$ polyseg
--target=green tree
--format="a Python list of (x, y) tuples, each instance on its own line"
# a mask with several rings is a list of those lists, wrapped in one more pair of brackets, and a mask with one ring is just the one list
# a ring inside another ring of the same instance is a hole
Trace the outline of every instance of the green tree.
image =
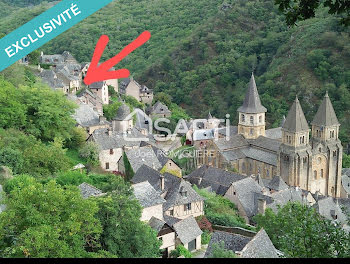
[(220, 244), (214, 243), (212, 245), (212, 256), (211, 254), (210, 258), (235, 258), (238, 256), (231, 250), (226, 250), (224, 246), (225, 246), (223, 241), (222, 240)]
[(343, 168), (350, 168), (350, 155), (348, 155), (344, 153), (343, 152), (343, 157), (342, 164)]
[(80, 148), (79, 153), (79, 155), (83, 158), (87, 159), (88, 163), (94, 166), (97, 166), (99, 163), (99, 154), (98, 145), (94, 142), (87, 142), (84, 146)]
[(296, 24), (296, 22), (314, 17), (317, 9), (322, 5), (328, 9), (329, 14), (339, 15), (342, 17), (341, 22), (345, 25), (350, 25), (350, 5), (348, 1), (340, 0), (327, 0), (323, 1), (317, 0), (275, 0), (275, 4), (279, 5), (279, 9), (286, 15), (286, 21), (288, 25), (292, 25)]
[(13, 173), (17, 174), (21, 172), (23, 168), (24, 162), (24, 160), (21, 152), (18, 150), (7, 147), (0, 149), (0, 165), (9, 167), (11, 169)]
[[(47, 178), (60, 171), (66, 170), (71, 166), (65, 150), (63, 148), (63, 144), (62, 139), (57, 138), (52, 142), (45, 144), (38, 140), (33, 136), (24, 134), (24, 133), (14, 129), (8, 129), (6, 130), (0, 129), (0, 149), (8, 149), (4, 151), (8, 151), (12, 148), (12, 161), (8, 160), (5, 163), (4, 155), (2, 161), (7, 166), (15, 167), (16, 173), (19, 174), (23, 174), (28, 173), (36, 177)], [(18, 164), (13, 164), (15, 154), (18, 159)], [(9, 158), (8, 154), (6, 159)]]
[(0, 253), (1, 257), (85, 257), (89, 256), (88, 251), (92, 251), (97, 252), (99, 248), (98, 240), (102, 230), (99, 220), (95, 216), (98, 210), (96, 202), (89, 199), (83, 199), (78, 188), (71, 186), (67, 186), (64, 188), (52, 181), (45, 184), (38, 183), (34, 178), (28, 178), (24, 181), (19, 180), (13, 188), (7, 198), (5, 198), (6, 210), (0, 214), (0, 246), (3, 250)]
[(103, 227), (103, 232), (101, 238), (101, 243), (104, 249), (111, 253), (123, 258), (154, 258), (160, 256), (160, 249), (161, 241), (157, 239), (156, 234), (147, 224), (140, 221), (141, 215), (141, 207), (138, 201), (133, 196), (133, 192), (131, 186), (123, 181), (122, 177), (118, 177), (115, 187), (116, 187), (110, 194), (104, 197), (100, 197), (97, 201), (100, 209), (98, 215)]
[(116, 115), (118, 110), (122, 103), (120, 102), (113, 102), (113, 103), (106, 105), (103, 106), (103, 110), (104, 116), (105, 116), (107, 120), (111, 121)]
[(258, 215), (254, 218), (259, 230), (262, 226), (268, 234), (271, 240), (276, 247), (285, 253), (287, 257), (297, 257), (301, 258), (320, 257), (344, 257), (349, 256), (349, 235), (342, 228), (339, 224), (335, 224), (319, 215), (314, 208), (298, 203), (289, 203), (280, 209), (275, 214), (269, 207), (266, 211), (264, 215)]
[(135, 173), (133, 170), (125, 152), (123, 154), (123, 159), (125, 171), (125, 179), (128, 181), (130, 181), (133, 177)]

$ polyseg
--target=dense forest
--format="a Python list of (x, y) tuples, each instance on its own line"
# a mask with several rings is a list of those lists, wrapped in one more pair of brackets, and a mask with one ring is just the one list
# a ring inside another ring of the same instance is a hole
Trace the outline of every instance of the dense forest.
[[(81, 62), (90, 61), (96, 42), (101, 34), (107, 34), (111, 39), (102, 59), (110, 58), (139, 35), (143, 30), (149, 30), (152, 34), (151, 40), (122, 61), (118, 67), (127, 67), (137, 79), (159, 92), (165, 92), (171, 96), (173, 102), (183, 107), (192, 117), (204, 117), (210, 109), (213, 115), (222, 118), (226, 113), (230, 114), (233, 122), (237, 121), (236, 110), (241, 103), (252, 71), (254, 71), (262, 102), (268, 109), (267, 119), (269, 128), (278, 126), (283, 116), (287, 114), (289, 107), (297, 94), (300, 98), (306, 117), (311, 122), (324, 93), (328, 90), (341, 124), (341, 138), (344, 143), (350, 142), (350, 123), (345, 121), (350, 119), (350, 44), (349, 29), (340, 25), (338, 17), (328, 15), (328, 10), (322, 7), (317, 10), (316, 17), (300, 23), (294, 27), (287, 27), (284, 15), (279, 12), (273, 0), (254, 1), (193, 0), (189, 1), (159, 0), (150, 1), (123, 0), (114, 2), (80, 23), (43, 47), (44, 53), (60, 53), (68, 49)], [(29, 10), (20, 8), (0, 21), (0, 34), (7, 34), (47, 8), (49, 4), (45, 3)]]

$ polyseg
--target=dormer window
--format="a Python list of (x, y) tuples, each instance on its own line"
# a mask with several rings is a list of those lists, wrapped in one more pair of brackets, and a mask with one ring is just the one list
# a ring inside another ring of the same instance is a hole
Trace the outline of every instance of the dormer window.
[(250, 124), (254, 124), (254, 117), (252, 116), (250, 116)]
[(259, 123), (262, 123), (262, 116), (259, 116)]
[(110, 149), (110, 155), (113, 155), (114, 153), (113, 149)]
[(241, 121), (244, 122), (245, 122), (245, 115), (243, 113), (241, 116)]

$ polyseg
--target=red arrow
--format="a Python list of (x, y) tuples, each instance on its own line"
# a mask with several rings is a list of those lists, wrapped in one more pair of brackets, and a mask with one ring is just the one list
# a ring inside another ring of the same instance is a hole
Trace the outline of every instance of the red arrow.
[(109, 37), (106, 35), (102, 35), (99, 40), (96, 46), (91, 63), (89, 67), (86, 75), (83, 82), (87, 85), (100, 81), (106, 80), (113, 79), (127, 78), (130, 73), (128, 69), (122, 69), (115, 71), (110, 71), (111, 68), (117, 64), (128, 55), (133, 51), (142, 45), (150, 39), (151, 35), (150, 31), (145, 31), (136, 38), (133, 42), (128, 45), (118, 54), (112, 58), (103, 63), (98, 66), (98, 64), (105, 49), (109, 41)]

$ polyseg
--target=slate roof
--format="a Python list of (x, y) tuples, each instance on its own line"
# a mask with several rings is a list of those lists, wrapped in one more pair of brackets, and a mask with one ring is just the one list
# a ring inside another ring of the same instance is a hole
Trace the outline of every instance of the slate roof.
[(294, 187), (290, 187), (287, 189), (270, 194), (270, 195), (273, 200), (273, 202), (269, 204), (267, 204), (267, 207), (272, 209), (275, 212), (279, 211), (278, 210), (278, 206), (284, 207), (282, 206), (286, 205), (289, 201), (292, 202), (296, 202), (305, 203), (306, 201), (307, 200), (303, 200), (303, 192), (304, 191), (299, 188)]
[(241, 159), (246, 157), (246, 155), (240, 150), (242, 149), (236, 149), (232, 150), (220, 151), (220, 152), (225, 160), (228, 162), (229, 162)]
[(265, 151), (263, 150), (250, 147), (251, 148), (244, 148), (240, 150), (245, 156), (251, 159), (257, 160), (274, 166), (277, 166), (277, 153), (272, 153), (268, 151)]
[(132, 186), (134, 190), (134, 194), (136, 198), (140, 203), (143, 208), (146, 208), (165, 203), (165, 200), (161, 197), (160, 193), (153, 188), (151, 184), (147, 181), (139, 183), (132, 185)]
[(206, 250), (204, 258), (207, 258), (212, 256), (213, 251), (213, 244), (217, 244), (220, 245), (223, 241), (224, 245), (224, 249), (229, 250), (230, 250), (234, 253), (243, 249), (251, 239), (251, 238), (236, 234), (220, 231), (214, 231), (214, 232), (211, 237), (207, 250)]
[[(206, 200), (201, 196), (194, 190), (189, 182), (183, 180), (177, 177), (178, 179), (180, 179), (180, 181), (175, 181), (174, 179), (172, 186), (167, 186), (166, 194), (164, 198), (166, 202), (163, 207), (164, 212), (165, 211), (172, 207), (176, 205), (184, 205), (184, 204), (196, 202)], [(175, 178), (176, 176), (170, 174), (166, 173), (163, 175), (166, 177), (170, 177), (170, 175)]]
[(164, 173), (164, 175), (160, 174), (157, 170), (155, 170), (144, 164), (143, 164), (136, 172), (131, 180), (132, 183), (138, 183), (144, 181), (148, 181), (156, 190), (161, 191), (160, 182), (161, 184), (161, 176), (165, 177), (164, 178), (164, 192), (166, 193), (168, 190), (178, 186), (181, 180), (179, 177), (173, 175), (168, 173)]
[(158, 233), (160, 232), (160, 231), (166, 223), (165, 221), (152, 216), (148, 223), (150, 227)]
[(155, 146), (152, 146), (152, 148), (161, 165), (162, 165), (162, 167), (171, 159), (169, 158), (168, 158), (165, 152), (159, 148)]
[(148, 181), (155, 189), (160, 189), (156, 187), (159, 186), (160, 186), (160, 179), (162, 176), (162, 174), (158, 171), (152, 168), (145, 164), (142, 164), (138, 170), (135, 173), (132, 179), (131, 180), (132, 183), (139, 183), (144, 181)]
[(257, 88), (255, 81), (254, 75), (252, 74), (248, 89), (246, 93), (245, 99), (242, 106), (238, 108), (237, 112), (250, 113), (263, 113), (267, 112), (267, 110), (261, 103)]
[(128, 119), (126, 119), (129, 114), (131, 113), (130, 110), (129, 106), (127, 106), (124, 102), (118, 109), (116, 115), (113, 119), (118, 121), (131, 120), (132, 118), (133, 117), (129, 117)]
[(291, 132), (295, 132), (308, 131), (309, 127), (305, 117), (301, 106), (299, 101), (297, 97), (296, 97), (295, 101), (290, 109), (284, 124), (282, 128), (287, 131)]
[(65, 87), (66, 86), (63, 82), (62, 80), (58, 79), (56, 73), (52, 70), (44, 70), (39, 74), (43, 81), (44, 82), (49, 85), (52, 89), (60, 89)]
[(92, 196), (96, 197), (97, 196), (101, 196), (103, 194), (102, 191), (95, 187), (85, 182), (81, 184), (77, 187), (80, 189), (81, 194), (84, 199), (86, 199)]
[(280, 176), (274, 176), (273, 178), (266, 187), (273, 190), (278, 191), (284, 190), (289, 188), (289, 187), (283, 180)]
[(344, 189), (349, 195), (350, 193), (350, 168), (343, 168), (342, 171), (341, 182)]
[(266, 232), (263, 228), (253, 237), (253, 239), (248, 242), (242, 250), (241, 253), (241, 257), (244, 258), (278, 258), (278, 256), (277, 251)]
[(144, 146), (146, 147), (142, 147), (135, 149), (130, 149), (125, 151), (125, 155), (126, 154), (132, 168), (134, 172), (137, 172), (142, 165), (146, 164), (157, 170), (161, 169), (162, 167), (153, 150), (151, 146)]
[(208, 165), (204, 165), (197, 169), (187, 176), (187, 180), (192, 184), (196, 185), (200, 188), (206, 188), (210, 186), (212, 191), (219, 195), (225, 195), (228, 189), (232, 183), (245, 178), (244, 176), (231, 172), (212, 167), (206, 166)]
[(276, 127), (278, 128), (269, 129), (265, 131), (265, 135), (267, 138), (274, 139), (282, 139), (282, 127)]
[(173, 227), (177, 235), (177, 236), (183, 244), (186, 244), (190, 242), (195, 239), (203, 233), (199, 227), (196, 221), (193, 216), (190, 216), (174, 224)]
[[(236, 135), (238, 134), (238, 126), (230, 126), (229, 129), (229, 136)], [(223, 136), (227, 136), (225, 135), (227, 134), (226, 127), (222, 127), (224, 128), (219, 128), (218, 131), (219, 134)]]
[(180, 219), (172, 216), (166, 215), (164, 215), (164, 221), (171, 227), (173, 227), (174, 224), (179, 222), (182, 220)]
[(152, 114), (171, 114), (171, 112), (166, 105), (159, 101), (158, 101), (152, 106), (151, 113)]
[[(127, 140), (124, 139), (124, 134), (121, 132), (112, 131), (112, 135), (108, 134), (109, 129), (105, 128), (101, 128), (94, 131), (92, 135), (88, 138), (95, 142), (96, 142), (100, 149), (103, 150), (122, 148), (126, 146), (131, 147), (140, 146), (140, 144), (141, 140), (137, 141), (133, 141)], [(133, 138), (131, 139), (142, 138), (146, 138), (145, 136), (141, 134), (138, 130), (134, 129), (133, 128), (130, 132), (130, 133), (126, 134), (127, 138)]]
[(212, 142), (218, 147), (218, 149), (222, 151), (225, 150), (233, 149), (237, 148), (241, 148), (249, 145), (248, 141), (245, 139), (243, 135), (238, 134), (236, 135), (230, 136), (230, 138), (228, 141), (224, 138), (220, 138), (216, 141)]
[(325, 126), (340, 125), (340, 124), (337, 118), (333, 107), (329, 97), (327, 92), (311, 124), (318, 126)]
[(247, 177), (239, 181), (232, 183), (233, 186), (236, 193), (236, 196), (240, 202), (248, 218), (250, 218), (255, 215), (256, 215), (258, 208), (256, 197), (256, 194), (262, 194), (263, 188), (254, 180), (250, 177)]
[(102, 89), (103, 85), (104, 87), (105, 81), (98, 81), (100, 82), (96, 82), (89, 85), (89, 88), (92, 89)]
[(279, 150), (279, 146), (281, 145), (281, 141), (262, 136), (260, 136), (256, 139), (248, 140), (251, 146), (256, 147), (258, 147), (262, 149), (266, 149), (277, 153)]
[(80, 126), (85, 127), (89, 127), (97, 125), (101, 122), (100, 121), (98, 113), (93, 110), (93, 108), (88, 105), (84, 104), (80, 104), (78, 108), (76, 109), (74, 115), (73, 113), (73, 117)]
[(337, 217), (336, 221), (341, 222), (339, 223), (346, 224), (347, 222), (347, 217), (344, 213), (341, 207), (335, 198), (331, 197), (326, 197), (318, 200), (313, 206), (319, 214), (330, 220), (334, 220), (332, 216), (332, 215), (336, 215)]

